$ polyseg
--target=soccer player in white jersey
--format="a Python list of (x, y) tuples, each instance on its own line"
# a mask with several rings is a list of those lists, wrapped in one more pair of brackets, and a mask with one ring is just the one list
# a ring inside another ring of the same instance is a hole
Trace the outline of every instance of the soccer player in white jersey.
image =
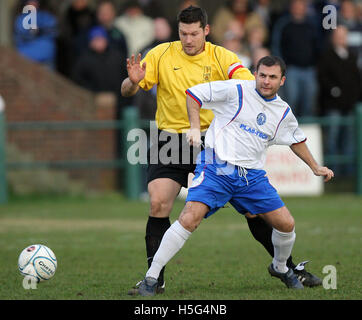
[(291, 269), (286, 266), (286, 262), (291, 253), (295, 238), (295, 224), (292, 216), (276, 191), (270, 183), (263, 168), (266, 156), (266, 149), (273, 144), (290, 146), (291, 150), (308, 165), (316, 176), (324, 176), (326, 182), (334, 176), (333, 171), (326, 167), (321, 166), (315, 161), (306, 144), (306, 138), (288, 104), (276, 94), (285, 81), (285, 64), (279, 57), (267, 56), (259, 61), (255, 74), (255, 80), (233, 80), (209, 82), (197, 85), (187, 90), (187, 106), (190, 123), (188, 138), (189, 144), (197, 146), (201, 143), (200, 134), (200, 108), (212, 109), (215, 116), (206, 134), (205, 149), (200, 154), (193, 181), (186, 199), (186, 204), (179, 217), (165, 233), (159, 248), (154, 257), (153, 262), (139, 288), (139, 295), (155, 295), (159, 272), (182, 247), (191, 234), (204, 219), (214, 213), (228, 202), (241, 214), (249, 213), (260, 216), (273, 227), (272, 240), (274, 248), (274, 256), (268, 270), (271, 275), (280, 279), (288, 288), (303, 289), (303, 285)]

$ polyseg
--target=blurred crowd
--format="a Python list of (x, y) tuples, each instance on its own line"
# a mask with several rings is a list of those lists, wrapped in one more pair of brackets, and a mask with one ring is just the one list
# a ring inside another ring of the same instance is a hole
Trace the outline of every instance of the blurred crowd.
[[(284, 1), (285, 5), (277, 11), (271, 0), (231, 0), (218, 2), (219, 6), (209, 18), (211, 32), (207, 40), (231, 50), (239, 56), (244, 66), (249, 68), (253, 71), (258, 60), (265, 55), (272, 54), (282, 57), (287, 65), (287, 81), (280, 94), (291, 106), (297, 116), (342, 115), (351, 115), (357, 102), (362, 100), (362, 2), (351, 0), (298, 0)], [(21, 10), (26, 5), (32, 5), (37, 8), (37, 29), (26, 30), (23, 26), (24, 13), (20, 11), (15, 19), (13, 37), (15, 46), (20, 53), (32, 60), (41, 63), (71, 79), (81, 86), (94, 92), (112, 92), (117, 96), (119, 111), (125, 105), (133, 104), (139, 106), (142, 118), (153, 119), (155, 111), (155, 89), (146, 93), (141, 91), (132, 101), (120, 97), (120, 83), (127, 75), (126, 60), (131, 54), (141, 52), (143, 56), (151, 48), (162, 42), (178, 40), (176, 17), (169, 17), (163, 12), (162, 1), (152, 0), (141, 0), (121, 1), (102, 0), (98, 1), (78, 0), (63, 1), (61, 10), (55, 10), (49, 6), (49, 1), (31, 0), (21, 0), (18, 5)], [(196, 0), (183, 0), (177, 2), (178, 10), (193, 5), (203, 5)], [(334, 152), (337, 147), (338, 130), (334, 127), (334, 132), (329, 132), (337, 138), (330, 140), (330, 151)], [(336, 11), (327, 10), (331, 4)]]

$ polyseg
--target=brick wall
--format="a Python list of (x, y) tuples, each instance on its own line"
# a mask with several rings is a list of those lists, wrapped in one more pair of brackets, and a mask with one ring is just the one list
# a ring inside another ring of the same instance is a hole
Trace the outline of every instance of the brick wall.
[[(81, 88), (62, 76), (38, 64), (29, 61), (16, 53), (13, 49), (0, 46), (0, 94), (4, 98), (6, 105), (5, 113), (7, 122), (40, 121), (51, 121), (114, 120), (116, 112), (114, 104), (97, 103), (94, 95), (90, 92)], [(112, 160), (116, 158), (116, 149), (115, 132), (111, 130), (29, 130), (25, 131), (7, 130), (7, 143), (15, 144), (18, 149), (27, 154), (31, 154), (36, 161), (104, 160)], [(116, 176), (114, 170), (104, 169), (73, 169), (67, 171), (71, 178), (80, 180), (93, 189), (114, 189), (116, 184)]]

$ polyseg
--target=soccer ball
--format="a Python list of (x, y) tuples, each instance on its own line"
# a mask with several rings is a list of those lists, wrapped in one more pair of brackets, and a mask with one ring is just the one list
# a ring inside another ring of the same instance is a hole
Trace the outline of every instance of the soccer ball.
[(54, 276), (57, 266), (57, 262), (56, 257), (52, 250), (44, 245), (38, 244), (34, 244), (24, 249), (20, 254), (18, 260), (18, 268), (21, 274), (25, 277), (29, 276), (35, 278), (37, 282), (48, 280)]

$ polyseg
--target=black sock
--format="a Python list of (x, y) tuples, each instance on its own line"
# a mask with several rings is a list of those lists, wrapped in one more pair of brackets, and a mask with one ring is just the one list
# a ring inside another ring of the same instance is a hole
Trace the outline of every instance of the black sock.
[[(153, 260), (153, 257), (157, 251), (159, 247), (161, 241), (164, 234), (171, 225), (168, 217), (164, 218), (149, 217), (146, 228), (146, 235), (145, 239), (146, 243), (146, 250), (147, 256), (148, 268), (150, 267)], [(162, 285), (164, 281), (164, 274), (165, 266), (161, 271), (158, 280), (160, 285)]]
[[(272, 241), (272, 233), (273, 229), (266, 221), (259, 217), (255, 217), (257, 218), (246, 218), (249, 228), (251, 232), (255, 239), (261, 243), (271, 256), (272, 257), (274, 257), (274, 247)], [(290, 256), (287, 261), (287, 266), (290, 268), (294, 269), (296, 267), (295, 266), (292, 260), (292, 256)]]

